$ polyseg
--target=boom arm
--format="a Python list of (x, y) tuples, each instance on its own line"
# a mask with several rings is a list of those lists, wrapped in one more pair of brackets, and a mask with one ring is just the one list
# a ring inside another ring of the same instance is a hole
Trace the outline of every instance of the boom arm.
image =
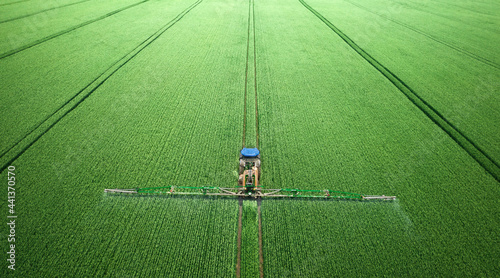
[(397, 196), (373, 195), (368, 195), (330, 190), (312, 190), (290, 189), (269, 189), (259, 188), (251, 194), (247, 193), (244, 188), (201, 187), (171, 186), (167, 186), (163, 187), (157, 187), (126, 189), (105, 189), (104, 192), (109, 193), (140, 194), (157, 194), (180, 195), (196, 195), (219, 196), (249, 197), (278, 198), (312, 198), (335, 199), (368, 200), (395, 200)]

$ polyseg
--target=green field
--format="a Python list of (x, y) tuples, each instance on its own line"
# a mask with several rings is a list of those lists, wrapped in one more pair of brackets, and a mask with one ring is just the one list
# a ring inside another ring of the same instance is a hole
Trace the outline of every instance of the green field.
[[(0, 180), (4, 195), (0, 213), (6, 223), (15, 218), (15, 270), (8, 269), (11, 231), (5, 223), (0, 230), (1, 277), (228, 277), (260, 277), (257, 203), (251, 199), (242, 202), (241, 250), (238, 250), (238, 199), (213, 197), (119, 196), (104, 193), (104, 189), (167, 186), (210, 186), (233, 187), (237, 186), (238, 152), (243, 146), (260, 148), (262, 159), (262, 185), (266, 188), (331, 189), (357, 193), (398, 196), (394, 202), (262, 199), (262, 235), (263, 277), (372, 277), (497, 276), (500, 270), (500, 50), (500, 5), (497, 1), (405, 0), (112, 0), (108, 1), (88, 0), (0, 0)], [(8, 178), (15, 174), (15, 186), (8, 188)]]

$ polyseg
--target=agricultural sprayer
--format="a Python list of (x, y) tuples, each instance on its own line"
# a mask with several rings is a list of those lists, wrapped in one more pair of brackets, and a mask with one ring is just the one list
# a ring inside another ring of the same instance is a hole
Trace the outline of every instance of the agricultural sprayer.
[(158, 194), (181, 195), (196, 195), (219, 196), (229, 196), (249, 198), (311, 198), (334, 199), (369, 200), (395, 200), (396, 196), (374, 195), (368, 195), (331, 190), (327, 189), (321, 190), (281, 189), (271, 189), (265, 188), (259, 183), (260, 179), (261, 170), (260, 151), (256, 148), (244, 148), (240, 151), (238, 187), (215, 187), (207, 186), (201, 187), (179, 186), (148, 187), (144, 188), (120, 189), (105, 189), (105, 192), (110, 193), (141, 194)]

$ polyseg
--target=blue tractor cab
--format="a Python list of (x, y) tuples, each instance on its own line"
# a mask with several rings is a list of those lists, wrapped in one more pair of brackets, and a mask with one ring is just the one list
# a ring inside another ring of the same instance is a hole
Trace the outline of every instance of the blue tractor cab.
[(260, 151), (256, 148), (243, 148), (240, 152), (240, 154), (244, 157), (253, 158), (259, 156), (260, 158)]

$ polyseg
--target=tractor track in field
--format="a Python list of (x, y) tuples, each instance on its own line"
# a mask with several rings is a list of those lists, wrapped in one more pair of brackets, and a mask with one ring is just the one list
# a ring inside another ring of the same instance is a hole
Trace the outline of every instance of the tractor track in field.
[(260, 278), (264, 278), (264, 271), (263, 264), (264, 266), (263, 254), (263, 250), (262, 231), (262, 225), (261, 208), (261, 204), (262, 200), (260, 197), (257, 199), (257, 203), (258, 209), (257, 208), (258, 218), (258, 233), (259, 253), (259, 270)]
[(458, 8), (469, 12), (479, 14), (485, 16), (490, 16), (494, 15), (495, 11), (494, 9), (493, 12), (494, 13), (485, 13), (484, 11), (480, 11), (470, 8), (469, 8), (462, 6), (452, 3), (443, 2), (437, 1), (441, 4), (442, 4), (454, 7), (454, 8)]
[[(254, 0), (252, 0), (252, 8), (253, 30), (253, 46), (254, 69), (254, 83), (255, 105), (255, 117), (256, 139), (256, 148), (259, 148), (259, 141), (258, 108), (258, 101), (257, 78), (257, 68), (256, 49), (255, 14), (255, 9)], [(264, 278), (264, 267), (263, 252), (262, 229), (261, 206), (262, 199), (259, 197), (257, 200), (258, 234), (259, 256), (259, 274), (260, 278)]]
[(258, 117), (258, 107), (257, 86), (257, 77), (256, 56), (256, 46), (255, 25), (255, 17), (254, 0), (250, 0), (252, 1), (252, 15), (253, 25), (252, 23), (253, 29), (253, 51), (254, 79), (254, 84), (255, 104), (255, 118), (256, 138), (256, 148), (260, 147), (259, 146), (259, 138)]
[(241, 258), (242, 238), (242, 225), (243, 199), (244, 198), (240, 197), (238, 198), (239, 206), (238, 219), (237, 240), (237, 254), (236, 273), (236, 277), (239, 278), (241, 277)]
[(0, 6), (5, 6), (9, 5), (16, 4), (24, 2), (30, 1), (32, 0), (21, 0), (19, 1), (18, 1), (7, 3), (0, 4)]
[(2, 59), (40, 44), (68, 33), (85, 26), (104, 19), (126, 10), (149, 1), (150, 0), (143, 0), (143, 1), (135, 3), (108, 13), (99, 17), (79, 24), (64, 30), (34, 41), (9, 51), (0, 54), (0, 59)]
[(1, 21), (0, 20), (0, 24), (16, 20), (32, 16), (49, 11), (53, 10), (70, 6), (77, 4), (90, 1), (91, 0), (82, 0), (82, 1), (71, 3), (64, 5), (56, 7), (54, 7), (43, 10), (33, 13), (17, 17)]
[[(72, 111), (82, 103), (105, 82), (115, 73), (153, 42), (172, 26), (179, 21), (188, 13), (204, 0), (197, 0), (174, 18), (167, 23), (128, 53), (118, 60), (112, 65), (76, 94), (67, 101), (55, 111), (41, 122), (33, 129), (1, 155), (0, 154), (0, 159), (2, 159), (11, 152), (14, 152), (10, 158), (7, 158), (7, 161), (0, 166), (0, 173), (2, 172), (17, 159), (28, 149), (53, 127)], [(27, 141), (24, 146), (20, 146), (24, 141)], [(20, 151), (15, 151), (16, 147), (20, 148)]]
[(30, 0), (20, 0), (22, 1), (17, 1), (8, 3), (0, 4), (0, 6), (5, 6), (13, 4), (21, 3), (23, 2), (32, 1)]
[(412, 89), (393, 73), (365, 51), (360, 47), (351, 39), (327, 19), (309, 5), (303, 0), (298, 0), (302, 5), (312, 13), (333, 31), (355, 51), (377, 70), (395, 86), (418, 108), (432, 121), (446, 133), (480, 165), (493, 177), (500, 183), (500, 165), (495, 161), (484, 151), (450, 122), (437, 110), (428, 103), (422, 98)]
[[(248, 86), (249, 65), (250, 47), (252, 41), (253, 47), (253, 63), (254, 85), (255, 111), (255, 118), (256, 138), (255, 147), (259, 148), (258, 121), (257, 73), (256, 60), (256, 53), (255, 22), (255, 17), (254, 0), (249, 0), (247, 39), (245, 73), (244, 98), (244, 108), (242, 146), (244, 148), (246, 144), (246, 134), (247, 112), (248, 111), (247, 104), (247, 98), (249, 97)], [(237, 252), (236, 275), (237, 278), (241, 278), (241, 268), (242, 262), (241, 258), (242, 240), (242, 228), (243, 198), (239, 197), (238, 233), (237, 238)], [(262, 199), (258, 198), (257, 203), (258, 208), (257, 212), (258, 222), (259, 264), (259, 277), (263, 278), (263, 262), (262, 239), (262, 225), (260, 209)], [(252, 34), (254, 39), (249, 38)]]
[(344, 1), (359, 8), (388, 20), (401, 26), (413, 31), (430, 39), (436, 42), (448, 47), (469, 57), (483, 63), (500, 70), (500, 65), (486, 58), (480, 56), (455, 45), (446, 42), (438, 38), (418, 29), (407, 24), (391, 18), (382, 14), (373, 11), (361, 5), (352, 2), (348, 0)]
[[(242, 147), (243, 149), (245, 146), (246, 140), (246, 131), (247, 109), (247, 102), (248, 80), (248, 69), (250, 45), (250, 23), (251, 25), (250, 5), (249, 5), (248, 18), (247, 26), (248, 24), (247, 37), (246, 58), (245, 70), (244, 99), (244, 105), (243, 126)], [(249, 3), (250, 3), (251, 0), (249, 0)]]
[[(433, 9), (431, 10), (423, 8), (419, 5), (422, 1), (416, 0), (411, 0), (413, 1), (409, 1), (413, 4), (408, 4), (408, 7), (415, 10), (429, 14), (442, 18), (463, 24), (469, 25), (467, 21), (465, 21), (461, 18), (462, 19), (458, 19), (454, 17), (441, 12), (437, 12)], [(453, 5), (448, 3), (437, 1), (438, 3), (446, 5)], [(455, 6), (458, 7), (460, 6)]]
[(258, 118), (258, 113), (257, 80), (256, 53), (255, 23), (254, 0), (249, 0), (248, 22), (247, 39), (246, 61), (245, 70), (244, 98), (244, 110), (242, 147), (244, 148), (246, 145), (246, 133), (247, 113), (247, 109), (248, 87), (249, 61), (250, 51), (250, 35), (253, 34), (253, 63), (254, 85), (255, 111), (255, 118), (256, 138), (255, 147), (258, 148), (259, 146)]

